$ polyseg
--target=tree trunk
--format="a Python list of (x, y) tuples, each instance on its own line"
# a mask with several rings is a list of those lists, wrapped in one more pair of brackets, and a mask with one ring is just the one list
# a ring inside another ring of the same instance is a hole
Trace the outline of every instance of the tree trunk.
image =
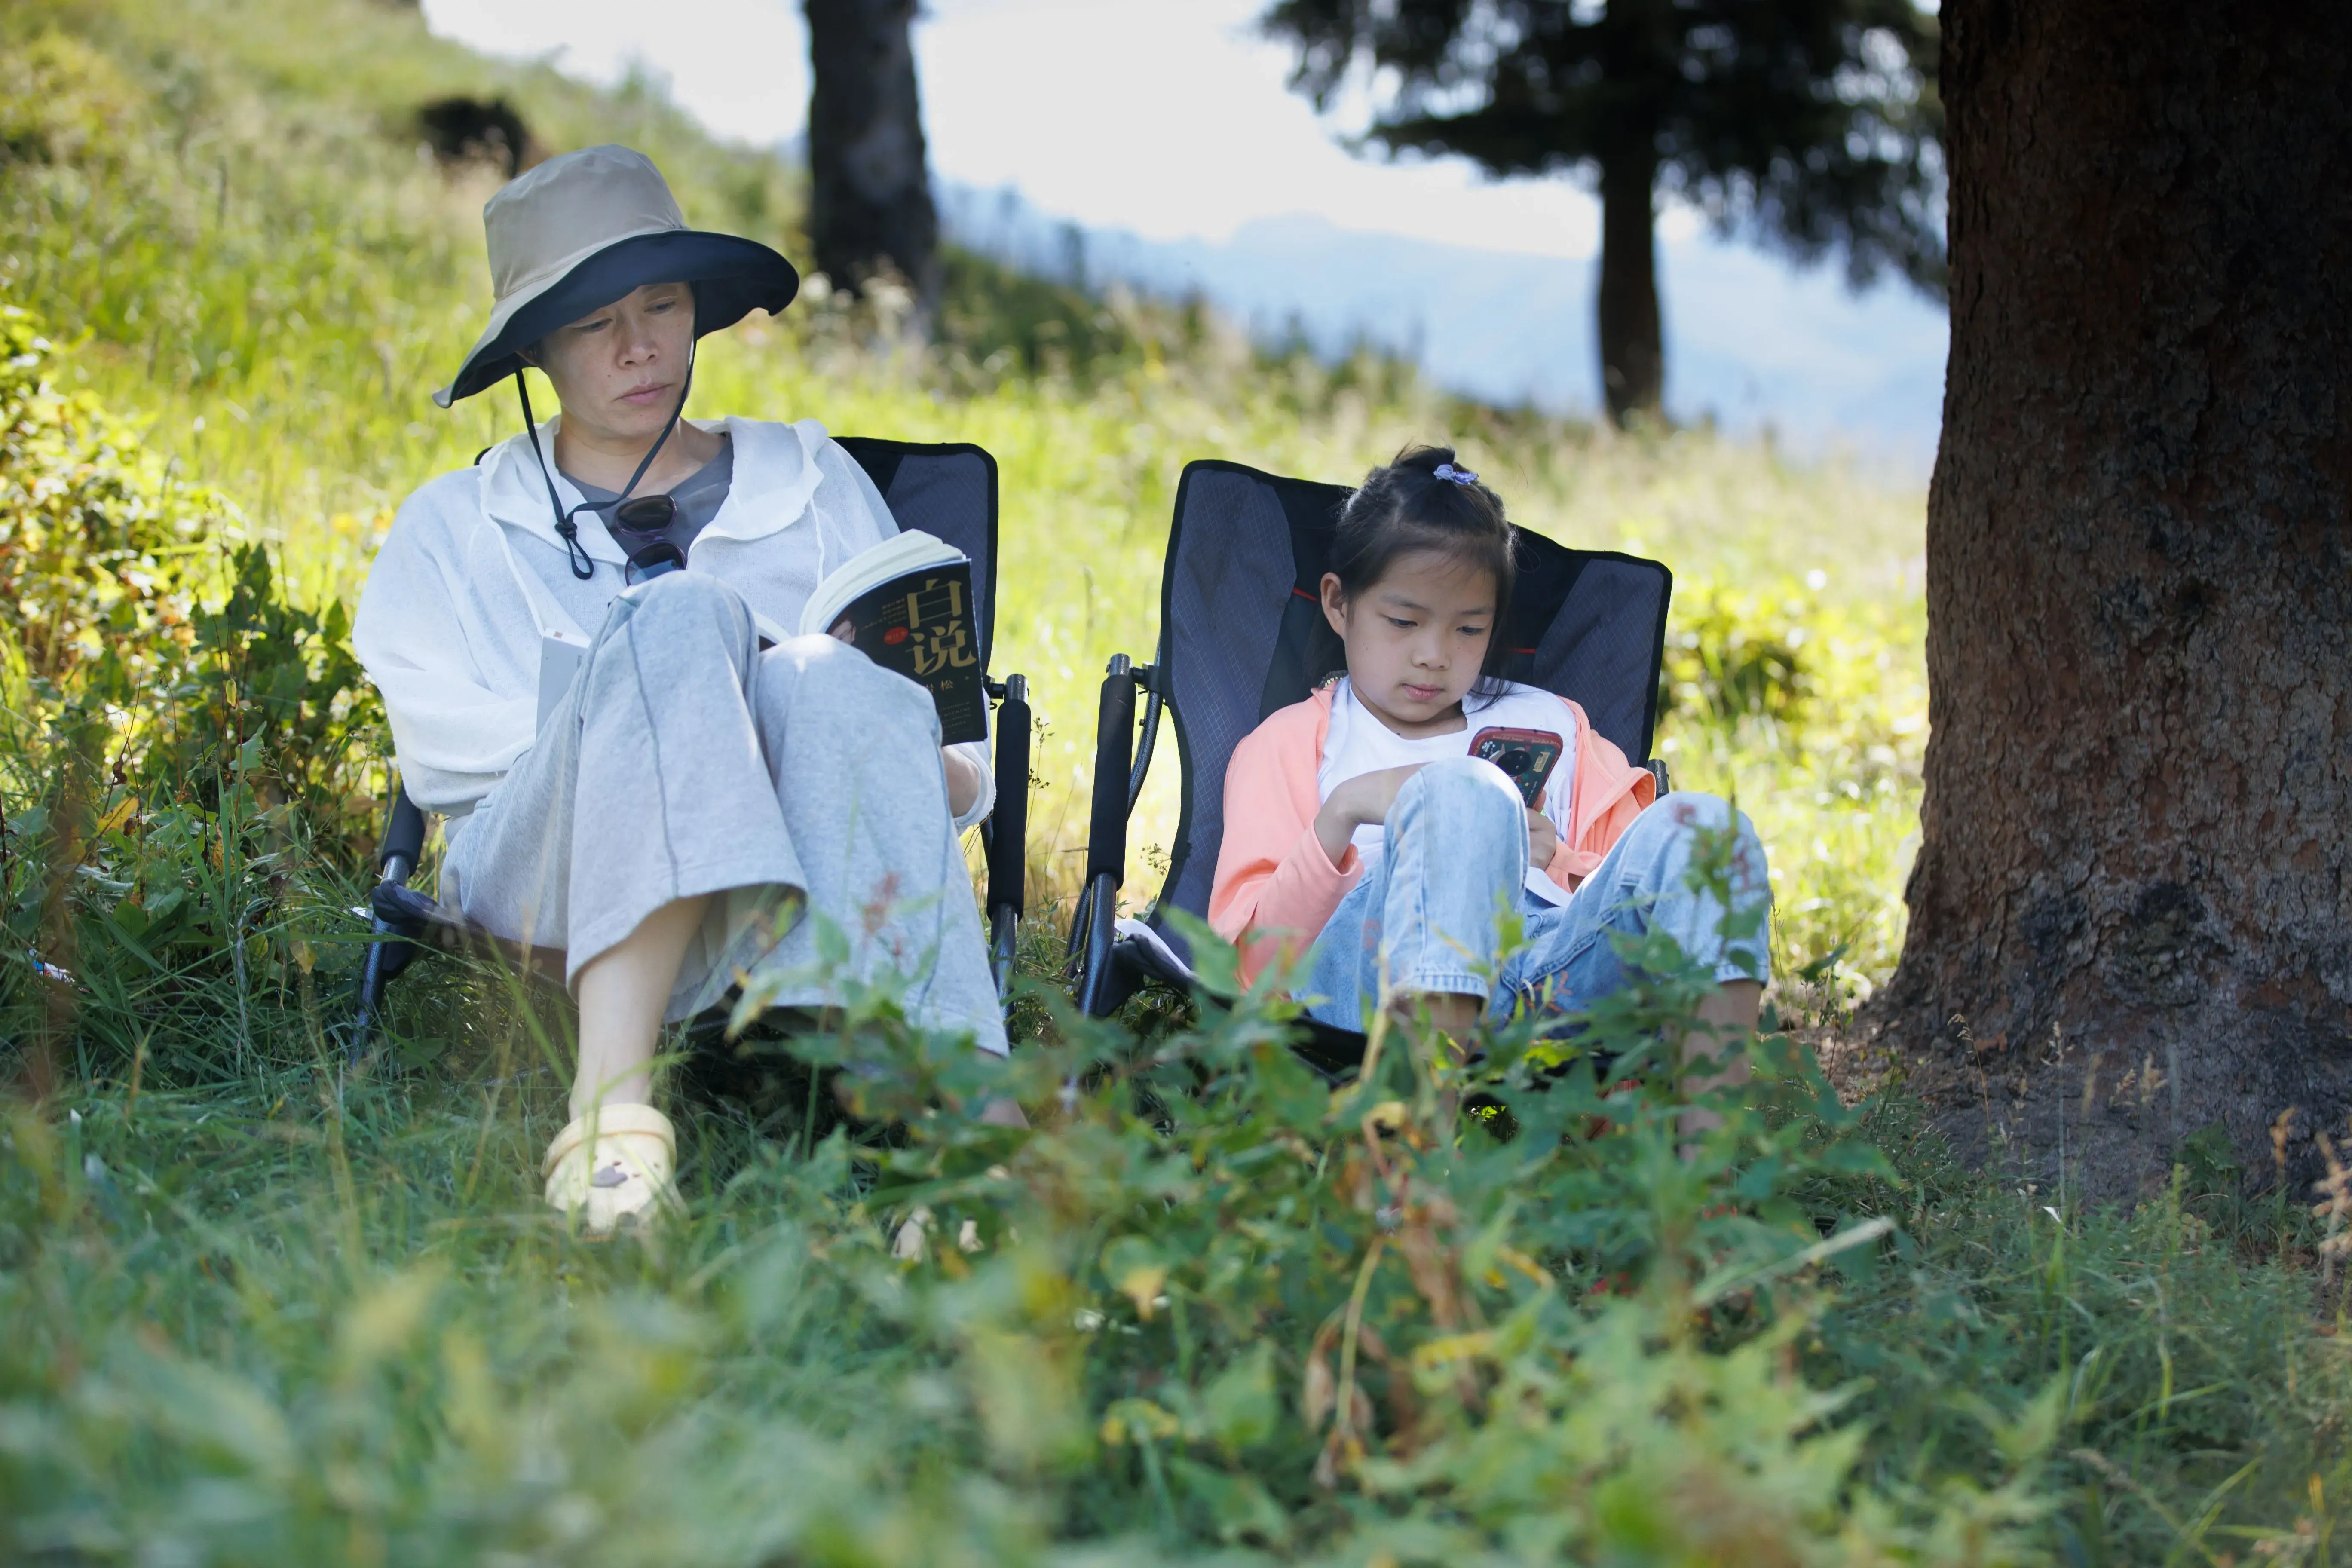
[(814, 73), (808, 138), (812, 183), (809, 224), (816, 264), (837, 286), (861, 290), (877, 276), (893, 272), (913, 290), (919, 312), (927, 316), (939, 285), (937, 212), (930, 194), (910, 30), (918, 0), (805, 0)]
[(1635, 153), (1603, 160), (1600, 181), (1602, 207), (1601, 255), (1597, 296), (1597, 323), (1604, 396), (1610, 419), (1621, 427), (1636, 413), (1656, 414), (1662, 406), (1664, 371), (1661, 322), (1656, 284), (1654, 193), (1657, 166), (1655, 153), (1646, 147)]
[(2272, 1178), (2271, 1120), (2294, 1107), (2294, 1181), (2309, 1173), (2315, 1128), (2343, 1141), (2352, 1083), (2352, 239), (2342, 180), (2352, 161), (2352, 11), (2318, 0), (1945, 0), (1942, 68), (1950, 186), (1951, 340), (1944, 428), (1927, 509), (1931, 732), (1908, 942), (1873, 1021), (1964, 1150), (2094, 1194), (2126, 1195), (2162, 1183), (2183, 1139), (2218, 1126), (2252, 1184)]

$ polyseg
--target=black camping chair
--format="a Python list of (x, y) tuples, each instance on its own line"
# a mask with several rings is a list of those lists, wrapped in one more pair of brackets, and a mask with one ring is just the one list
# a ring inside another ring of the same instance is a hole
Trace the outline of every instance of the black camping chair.
[[(977, 445), (912, 443), (845, 437), (839, 441), (872, 479), (901, 529), (924, 531), (963, 551), (973, 563), (982, 669), (992, 647), (998, 551), (998, 473), (993, 456)], [(427, 832), (425, 814), (397, 786), (377, 863), (381, 879), (370, 900), (373, 933), (359, 984), (348, 1051), (354, 1061), (364, 1052), (388, 983), (426, 949), (456, 950), (488, 941), (407, 884), (418, 867)], [(998, 707), (993, 735), (997, 800), (982, 828), (987, 867), (986, 910), (991, 935), (992, 963), (1000, 996), (1009, 992), (1018, 923), (1024, 910), (1024, 851), (1032, 724), (1025, 677), (1016, 673), (986, 687)], [(561, 952), (489, 942), (529, 971), (561, 980), (563, 969)]]
[[(1223, 833), (1224, 774), (1234, 749), (1266, 715), (1306, 698), (1325, 671), (1313, 664), (1323, 624), (1318, 595), (1331, 537), (1349, 488), (1283, 478), (1226, 461), (1191, 462), (1181, 474), (1162, 580), (1159, 654), (1147, 667), (1115, 655), (1101, 687), (1086, 886), (1073, 921), (1069, 949), (1079, 1005), (1091, 1016), (1108, 1016), (1149, 978), (1191, 984), (1190, 947), (1167, 917), (1175, 909), (1205, 920)], [(1504, 675), (1577, 700), (1597, 730), (1667, 786), (1664, 763), (1650, 760), (1672, 574), (1662, 563), (1612, 552), (1574, 550), (1523, 531), (1517, 584), (1507, 626), (1515, 643)], [(1150, 915), (1141, 921), (1117, 920), (1129, 819), (1148, 773), (1162, 703), (1173, 713), (1182, 771), (1181, 816), (1166, 879)], [(1337, 1068), (1360, 1059), (1363, 1036), (1310, 1024), (1303, 1047), (1322, 1065)], [(1137, 749), (1136, 698), (1145, 696), (1140, 750)]]

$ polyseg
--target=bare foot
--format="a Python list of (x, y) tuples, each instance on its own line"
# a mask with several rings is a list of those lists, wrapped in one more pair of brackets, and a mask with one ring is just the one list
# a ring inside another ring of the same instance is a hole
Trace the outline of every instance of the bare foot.
[[(1680, 1041), (1678, 1056), (1685, 1061), (1701, 1054), (1727, 1058), (1713, 1074), (1686, 1073), (1682, 1083), (1683, 1092), (1693, 1099), (1718, 1088), (1743, 1086), (1750, 1078), (1750, 1064), (1745, 1054), (1736, 1054), (1754, 1032), (1760, 1012), (1762, 987), (1759, 982), (1737, 981), (1723, 984), (1702, 1002), (1696, 1013), (1696, 1026)], [(1679, 1149), (1685, 1162), (1696, 1155), (1696, 1139), (1724, 1124), (1721, 1111), (1694, 1106), (1681, 1112), (1678, 1130), (1685, 1141)]]
[[(1442, 1057), (1438, 1066), (1449, 1069), (1462, 1067), (1472, 1058), (1476, 1026), (1483, 1017), (1486, 1001), (1483, 996), (1445, 993), (1412, 993), (1396, 994), (1391, 1001), (1391, 1014), (1404, 1029), (1428, 1041)], [(1451, 1072), (1443, 1075), (1437, 1100), (1438, 1127), (1451, 1131), (1458, 1123), (1460, 1090)]]
[(1417, 1032), (1427, 1030), (1444, 1037), (1454, 1047), (1459, 1060), (1466, 1057), (1468, 1043), (1485, 1010), (1485, 997), (1446, 993), (1398, 994), (1391, 1002), (1391, 1014), (1398, 1022)]

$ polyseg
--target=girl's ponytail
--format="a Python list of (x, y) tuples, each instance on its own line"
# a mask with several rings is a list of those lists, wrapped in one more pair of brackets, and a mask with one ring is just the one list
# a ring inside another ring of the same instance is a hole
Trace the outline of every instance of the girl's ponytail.
[(1406, 448), (1391, 464), (1372, 469), (1342, 510), (1327, 564), (1350, 599), (1379, 582), (1401, 555), (1433, 550), (1490, 574), (1496, 587), (1496, 612), (1481, 675), (1470, 695), (1487, 701), (1501, 694), (1500, 672), (1510, 645), (1509, 615), (1516, 580), (1516, 534), (1498, 496), (1459, 462), (1450, 447), (1422, 446)]

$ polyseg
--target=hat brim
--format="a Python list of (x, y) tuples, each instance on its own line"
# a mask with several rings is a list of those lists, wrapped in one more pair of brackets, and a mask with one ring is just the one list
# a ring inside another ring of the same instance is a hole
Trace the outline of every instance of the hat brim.
[(444, 407), (494, 384), (522, 368), (521, 352), (549, 333), (622, 299), (648, 283), (685, 282), (694, 287), (696, 338), (731, 326), (755, 309), (780, 313), (796, 295), (800, 277), (788, 260), (771, 247), (739, 237), (681, 229), (626, 237), (591, 255), (541, 291), (520, 301), (474, 348), (449, 385), (435, 394), (435, 402)]

